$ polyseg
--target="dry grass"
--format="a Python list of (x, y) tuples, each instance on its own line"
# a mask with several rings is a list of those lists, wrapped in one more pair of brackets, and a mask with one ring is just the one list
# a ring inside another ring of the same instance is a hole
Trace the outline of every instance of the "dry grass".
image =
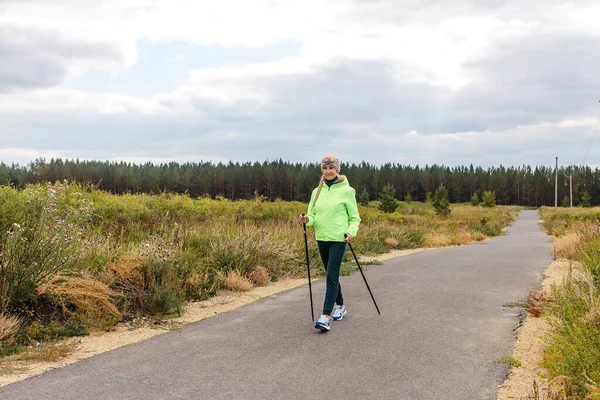
[(143, 294), (145, 285), (144, 278), (142, 271), (142, 265), (141, 256), (134, 254), (126, 254), (121, 256), (118, 261), (109, 265), (106, 273), (105, 283), (117, 291), (126, 295), (139, 300)]
[(573, 232), (565, 234), (564, 236), (555, 238), (553, 243), (552, 254), (555, 259), (562, 258), (573, 258), (576, 252), (581, 241), (581, 237), (577, 232)]
[(528, 312), (534, 317), (538, 317), (542, 314), (545, 304), (554, 300), (552, 292), (543, 289), (538, 291), (529, 293), (527, 302), (528, 304)]
[(452, 241), (449, 235), (445, 233), (437, 232), (432, 232), (425, 235), (422, 242), (422, 247), (427, 247), (434, 248), (447, 246), (451, 245)]
[(67, 357), (76, 351), (79, 344), (79, 341), (68, 341), (70, 342), (52, 343), (44, 344), (30, 349), (15, 356), (14, 360), (32, 362), (53, 362), (58, 361)]
[(140, 256), (131, 254), (127, 254), (120, 257), (118, 261), (110, 265), (110, 269), (114, 274), (118, 278), (123, 280), (132, 281), (143, 281), (143, 276), (141, 271), (142, 267), (142, 262)]
[(230, 270), (225, 278), (224, 283), (225, 288), (235, 291), (243, 292), (251, 290), (254, 286), (251, 280), (234, 270)]
[(452, 243), (457, 245), (461, 245), (473, 242), (474, 239), (472, 234), (464, 227), (458, 227), (456, 231), (453, 232), (452, 237)]
[(265, 286), (269, 284), (271, 279), (270, 273), (266, 267), (260, 265), (255, 267), (248, 277), (255, 285), (260, 286)]
[(194, 292), (198, 292), (204, 283), (209, 281), (209, 278), (207, 273), (193, 273), (188, 276), (185, 283), (186, 287), (190, 289), (190, 291)]
[(389, 247), (393, 249), (397, 248), (400, 243), (398, 240), (392, 237), (387, 237), (384, 241), (385, 244)]
[(3, 310), (0, 314), (0, 340), (6, 339), (18, 331), (22, 323), (22, 318), (5, 314)]
[(38, 296), (48, 296), (56, 304), (63, 307), (64, 310), (68, 310), (69, 306), (74, 306), (76, 309), (75, 313), (80, 320), (89, 326), (103, 326), (109, 321), (120, 320), (121, 314), (117, 307), (113, 302), (114, 297), (118, 295), (104, 284), (85, 274), (73, 275), (59, 274), (38, 289)]
[(487, 239), (487, 236), (485, 234), (476, 231), (476, 232), (471, 233), (473, 240), (478, 242), (483, 240)]

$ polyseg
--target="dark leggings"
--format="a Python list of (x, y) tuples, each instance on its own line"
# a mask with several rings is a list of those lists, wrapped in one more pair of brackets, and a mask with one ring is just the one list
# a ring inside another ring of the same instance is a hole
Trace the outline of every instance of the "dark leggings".
[(339, 282), (340, 267), (346, 250), (346, 242), (335, 242), (317, 241), (318, 247), (323, 264), (326, 271), (327, 282), (326, 292), (323, 309), (323, 314), (331, 315), (335, 302), (339, 305), (344, 305), (341, 286)]

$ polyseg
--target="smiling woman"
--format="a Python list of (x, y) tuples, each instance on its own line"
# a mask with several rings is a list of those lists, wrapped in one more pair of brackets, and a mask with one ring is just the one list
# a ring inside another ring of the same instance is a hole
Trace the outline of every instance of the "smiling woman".
[(346, 250), (346, 244), (351, 242), (356, 235), (361, 221), (358, 210), (355, 190), (350, 186), (346, 177), (339, 174), (341, 167), (340, 160), (332, 156), (325, 156), (321, 162), (321, 170), (323, 174), (317, 188), (314, 189), (308, 207), (308, 214), (300, 216), (300, 221), (308, 226), (313, 226), (321, 259), (326, 272), (327, 280), (326, 292), (322, 315), (315, 324), (315, 328), (325, 331), (330, 331), (330, 320), (337, 321), (342, 319), (347, 312), (339, 280), (341, 264)]

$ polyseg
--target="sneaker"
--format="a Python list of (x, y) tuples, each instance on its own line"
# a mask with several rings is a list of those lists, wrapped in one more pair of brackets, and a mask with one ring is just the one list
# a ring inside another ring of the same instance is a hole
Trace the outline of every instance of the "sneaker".
[(321, 315), (319, 319), (315, 324), (315, 328), (320, 329), (322, 330), (320, 331), (329, 331), (330, 329), (330, 325), (329, 320), (330, 322), (330, 316), (325, 315)]
[(345, 305), (340, 305), (342, 306), (335, 304), (333, 312), (331, 317), (334, 321), (338, 321), (342, 319), (347, 313), (347, 311)]

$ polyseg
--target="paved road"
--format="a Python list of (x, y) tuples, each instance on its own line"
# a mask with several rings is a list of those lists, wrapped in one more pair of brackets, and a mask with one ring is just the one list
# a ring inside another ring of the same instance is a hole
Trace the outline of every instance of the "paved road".
[[(296, 288), (146, 341), (108, 352), (32, 378), (0, 388), (0, 400), (26, 399), (278, 399), (380, 399), (435, 400), (496, 399), (497, 386), (505, 379), (508, 368), (493, 361), (511, 353), (520, 310), (502, 307), (506, 303), (525, 299), (529, 291), (538, 287), (545, 268), (551, 261), (549, 238), (537, 227), (537, 211), (524, 211), (503, 236), (482, 243), (413, 254), (370, 267), (365, 273), (382, 313), (378, 316), (359, 273), (341, 279), (349, 312), (344, 320), (334, 323), (331, 332), (323, 334), (312, 327), (307, 286)], [(313, 284), (316, 306), (321, 304), (324, 292), (324, 281)]]

